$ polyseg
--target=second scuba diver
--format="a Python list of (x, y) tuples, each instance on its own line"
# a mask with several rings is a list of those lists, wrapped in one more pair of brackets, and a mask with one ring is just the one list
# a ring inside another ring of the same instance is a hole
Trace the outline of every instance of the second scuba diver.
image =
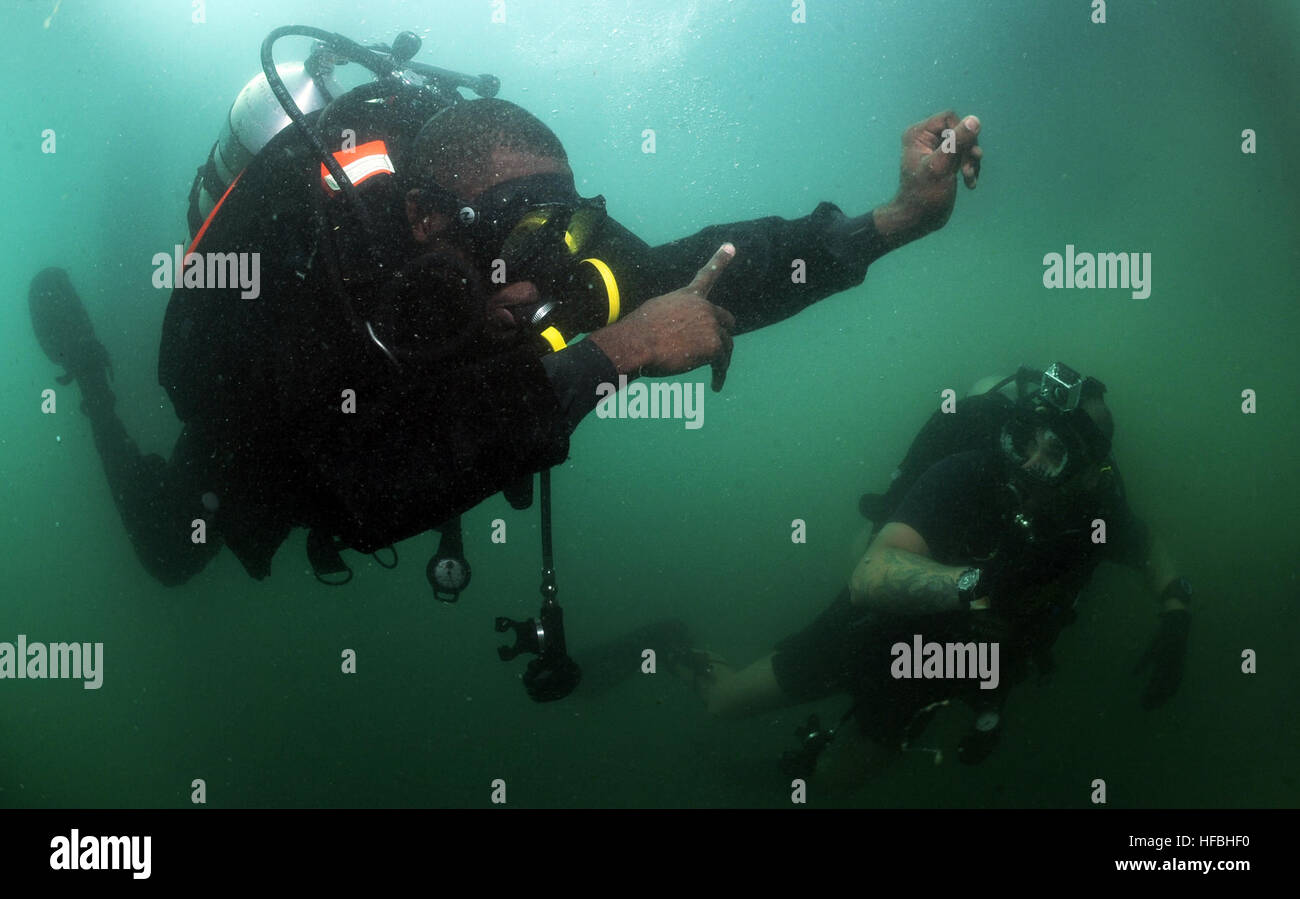
[[(790, 777), (813, 777), (840, 788), (853, 787), (915, 742), (939, 708), (957, 700), (971, 707), (974, 723), (957, 750), (959, 760), (975, 764), (989, 755), (1003, 733), (1003, 707), (1008, 691), (1035, 670), (1042, 676), (1053, 669), (1052, 646), (1062, 628), (1074, 621), (1078, 598), (1100, 561), (1112, 561), (1141, 571), (1160, 606), (1158, 632), (1138, 666), (1151, 672), (1140, 702), (1148, 709), (1164, 704), (1179, 687), (1189, 632), (1191, 589), (1160, 542), (1130, 510), (1111, 448), (1114, 426), (1102, 383), (1055, 362), (1042, 372), (1026, 368), (933, 417), (917, 437), (885, 494), (865, 494), (859, 507), (876, 525), (872, 540), (841, 593), (806, 629), (779, 642), (773, 653), (738, 671), (710, 654), (689, 647), (684, 626), (671, 622), (645, 628), (638, 639), (665, 648), (675, 669), (689, 678), (713, 715), (734, 718), (846, 693), (852, 702), (841, 721), (827, 728), (814, 716), (800, 732), (802, 747), (785, 755), (783, 768)], [(914, 647), (922, 635), (925, 643), (962, 648), (973, 665), (972, 647), (998, 645), (999, 670), (989, 684), (973, 678), (899, 676), (897, 646)]]

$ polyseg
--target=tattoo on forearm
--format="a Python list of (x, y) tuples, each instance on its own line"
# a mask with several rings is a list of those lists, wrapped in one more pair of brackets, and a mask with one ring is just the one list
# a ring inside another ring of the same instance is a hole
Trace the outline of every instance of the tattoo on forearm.
[[(955, 598), (957, 589), (951, 575), (933, 561), (909, 552), (893, 548), (883, 550), (874, 562), (877, 569), (875, 587), (882, 597), (897, 599), (947, 600)], [(866, 564), (871, 567), (873, 560), (867, 560)]]

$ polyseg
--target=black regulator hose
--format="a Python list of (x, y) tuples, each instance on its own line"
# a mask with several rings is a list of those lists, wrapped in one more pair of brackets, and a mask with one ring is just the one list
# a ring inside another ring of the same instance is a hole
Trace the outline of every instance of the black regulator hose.
[(360, 199), (352, 182), (343, 169), (307, 124), (301, 110), (279, 76), (273, 58), (273, 45), (284, 36), (295, 35), (317, 39), (334, 52), (360, 64), (382, 78), (393, 74), (387, 58), (341, 35), (310, 26), (289, 25), (274, 29), (262, 43), (260, 54), (263, 72), (272, 91), (282, 107), (320, 159), (359, 216), (368, 233), (377, 233), (366, 206)]
[[(323, 144), (278, 74), (273, 57), (273, 47), (279, 39), (290, 35), (315, 39), (331, 53), (357, 63), (372, 72), (381, 86), (398, 82), (400, 72), (408, 70), (424, 76), (427, 84), (435, 80), (453, 88), (466, 86), (482, 96), (494, 96), (499, 88), (499, 80), (490, 75), (470, 76), (412, 62), (411, 59), (420, 48), (420, 38), (410, 31), (397, 35), (392, 48), (380, 44), (376, 49), (368, 48), (342, 35), (311, 26), (289, 25), (273, 29), (262, 42), (260, 54), (263, 73), (276, 99), (329, 173), (358, 217), (364, 233), (371, 236), (379, 233), (369, 209), (344, 169)], [(335, 268), (331, 271), (347, 314), (358, 332), (375, 343), (396, 366), (401, 363), (375, 332), (373, 323), (358, 316)], [(378, 251), (373, 243), (367, 243), (371, 258), (378, 266), (381, 262)]]
[(342, 35), (311, 26), (289, 25), (274, 29), (263, 41), (260, 53), (263, 72), (273, 93), (282, 107), (320, 159), (360, 218), (368, 233), (376, 233), (367, 207), (359, 198), (355, 186), (337, 161), (307, 124), (303, 113), (279, 76), (273, 58), (273, 47), (280, 38), (292, 35), (316, 39), (333, 53), (355, 62), (374, 73), (379, 80), (394, 78), (399, 70), (408, 69), (430, 80), (437, 80), (451, 87), (466, 87), (482, 97), (494, 97), (499, 89), (500, 81), (493, 75), (471, 76), (411, 61), (420, 46), (420, 38), (409, 31), (399, 34), (392, 49), (381, 52), (366, 47)]

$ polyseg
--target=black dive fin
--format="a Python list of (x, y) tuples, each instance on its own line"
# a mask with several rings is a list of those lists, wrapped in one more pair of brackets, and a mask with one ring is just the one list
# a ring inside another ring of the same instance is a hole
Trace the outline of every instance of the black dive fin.
[(66, 272), (62, 268), (50, 267), (39, 272), (32, 280), (29, 291), (29, 305), (34, 332), (44, 352), (51, 361), (65, 368), (66, 374), (56, 379), (63, 384), (103, 369), (111, 373), (111, 363), (105, 349), (96, 337), (88, 315)]

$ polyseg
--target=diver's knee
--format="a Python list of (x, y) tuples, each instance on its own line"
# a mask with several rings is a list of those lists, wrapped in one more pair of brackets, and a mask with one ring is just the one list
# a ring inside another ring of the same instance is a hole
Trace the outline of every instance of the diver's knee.
[(704, 696), (706, 709), (710, 717), (721, 720), (732, 720), (745, 717), (747, 712), (746, 705), (733, 692), (713, 690), (714, 691), (706, 691)]
[(754, 696), (745, 677), (733, 670), (714, 665), (707, 680), (701, 680), (696, 687), (710, 716), (720, 720), (732, 720), (744, 718), (756, 712)]
[(711, 667), (709, 679), (701, 684), (699, 691), (711, 716), (721, 719), (738, 719), (768, 710), (788, 706), (793, 701), (785, 693), (773, 672), (772, 657), (768, 656), (738, 671), (716, 661)]

